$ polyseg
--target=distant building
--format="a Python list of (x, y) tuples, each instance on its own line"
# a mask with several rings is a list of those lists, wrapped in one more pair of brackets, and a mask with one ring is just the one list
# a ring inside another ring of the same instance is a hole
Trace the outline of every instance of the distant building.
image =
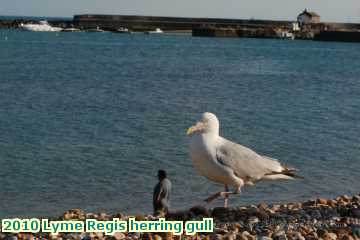
[(302, 13), (298, 15), (297, 19), (300, 25), (310, 24), (319, 23), (320, 23), (320, 17), (317, 13), (313, 12), (308, 12), (306, 8)]

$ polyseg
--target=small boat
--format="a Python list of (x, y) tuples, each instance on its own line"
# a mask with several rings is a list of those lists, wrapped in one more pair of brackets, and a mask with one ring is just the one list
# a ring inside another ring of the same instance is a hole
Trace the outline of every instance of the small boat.
[(284, 31), (285, 32), (280, 32), (279, 37), (282, 39), (294, 40), (295, 39), (295, 35), (294, 34), (290, 32)]
[(43, 20), (44, 21), (39, 21), (39, 23), (26, 23), (28, 24), (21, 23), (19, 26), (20, 29), (28, 31), (43, 32), (59, 32), (63, 30), (62, 28), (58, 27), (52, 27), (47, 21)]
[(128, 30), (130, 29), (124, 27), (120, 27), (120, 28), (113, 32), (118, 33), (130, 33), (132, 32)]
[(105, 31), (101, 29), (101, 28), (97, 26), (95, 29), (88, 29), (85, 31), (90, 32), (105, 32)]
[(163, 34), (164, 33), (160, 28), (156, 28), (155, 31), (151, 31), (145, 32), (148, 34)]
[(63, 32), (77, 32), (82, 31), (80, 29), (76, 28), (66, 28), (61, 31)]

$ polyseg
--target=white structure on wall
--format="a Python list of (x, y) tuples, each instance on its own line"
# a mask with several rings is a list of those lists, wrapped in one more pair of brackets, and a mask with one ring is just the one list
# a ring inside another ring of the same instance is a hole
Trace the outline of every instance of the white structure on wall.
[(299, 24), (297, 21), (296, 23), (292, 23), (292, 31), (295, 32), (300, 31), (301, 30), (299, 26)]

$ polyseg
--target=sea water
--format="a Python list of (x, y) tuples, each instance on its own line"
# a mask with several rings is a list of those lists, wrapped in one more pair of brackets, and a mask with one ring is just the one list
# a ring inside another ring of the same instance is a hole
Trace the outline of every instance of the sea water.
[[(220, 119), (221, 135), (249, 147), (262, 154), (278, 159), (287, 166), (298, 168), (304, 180), (259, 183), (254, 187), (245, 187), (240, 196), (232, 196), (229, 201), (232, 206), (254, 204), (264, 201), (271, 203), (298, 201), (319, 197), (334, 197), (341, 194), (356, 194), (360, 188), (360, 109), (360, 44), (233, 38), (200, 38), (185, 36), (97, 33), (42, 33), (0, 30), (0, 217), (25, 216), (56, 216), (71, 208), (81, 208), (87, 211), (131, 214), (152, 212), (152, 193), (158, 169), (166, 169), (173, 185), (171, 209), (182, 209), (204, 203), (203, 199), (224, 188), (219, 184), (212, 183), (196, 173), (189, 158), (187, 128), (195, 123), (201, 113), (207, 111), (214, 112)], [(222, 200), (218, 200), (209, 207), (222, 206)]]

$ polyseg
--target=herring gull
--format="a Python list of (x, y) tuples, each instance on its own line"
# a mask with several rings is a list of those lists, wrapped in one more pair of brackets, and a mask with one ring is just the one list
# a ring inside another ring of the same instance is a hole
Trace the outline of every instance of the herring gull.
[[(187, 134), (191, 137), (190, 144), (190, 156), (194, 166), (198, 173), (212, 181), (224, 184), (225, 191), (216, 193), (205, 200), (208, 203), (221, 196), (225, 198), (224, 206), (227, 207), (229, 195), (236, 194), (240, 194), (241, 188), (247, 185), (253, 185), (257, 182), (263, 180), (288, 180), (301, 177), (294, 175), (295, 169), (284, 166), (276, 159), (261, 155), (246, 147), (228, 140), (219, 135), (219, 122), (216, 116), (212, 113), (207, 112), (202, 115), (202, 119), (195, 125), (188, 129)], [(229, 192), (229, 185), (235, 188), (234, 192)]]

